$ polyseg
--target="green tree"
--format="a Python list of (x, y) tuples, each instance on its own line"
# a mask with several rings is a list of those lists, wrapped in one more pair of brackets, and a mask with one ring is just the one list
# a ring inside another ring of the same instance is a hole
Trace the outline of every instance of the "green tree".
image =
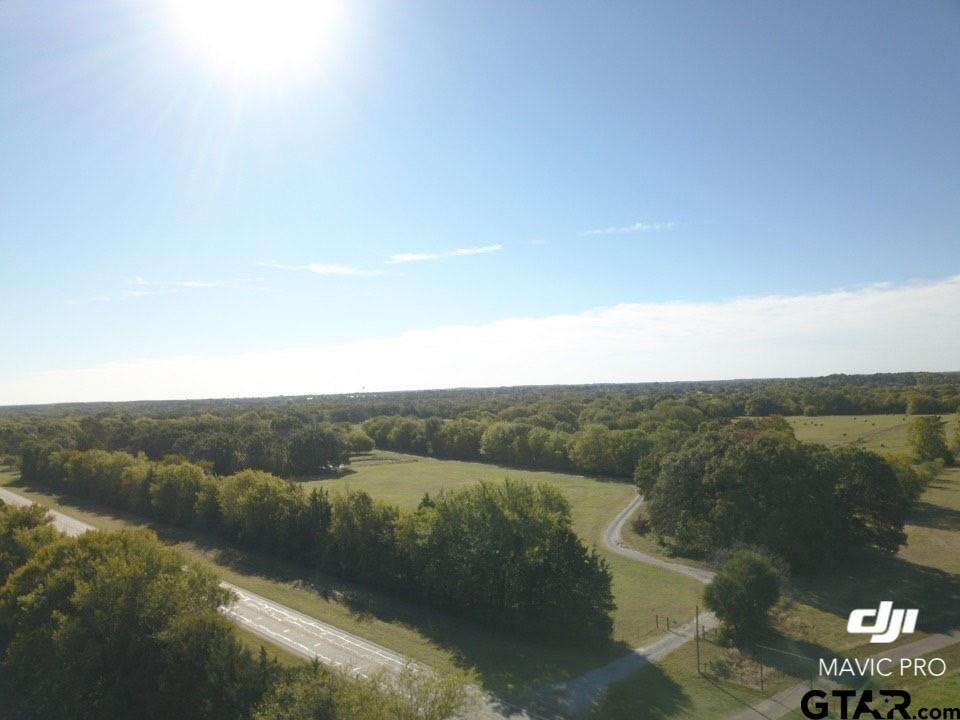
[(940, 416), (917, 416), (912, 420), (908, 429), (910, 443), (915, 459), (921, 462), (941, 459), (946, 463), (951, 463), (953, 458), (946, 441), (945, 424)]
[(374, 440), (363, 430), (359, 428), (354, 428), (347, 434), (347, 439), (351, 452), (361, 453), (373, 451), (375, 445)]
[(173, 524), (188, 526), (193, 523), (199, 491), (206, 481), (206, 476), (202, 468), (191, 463), (162, 464), (156, 467), (150, 485), (151, 504), (153, 512), (160, 519)]
[(857, 547), (873, 547), (891, 553), (904, 541), (903, 522), (911, 501), (887, 460), (865, 450), (833, 449), (801, 443), (779, 431), (758, 429), (753, 424), (697, 433), (677, 452), (666, 456), (648, 500), (650, 523), (657, 535), (683, 553), (706, 556), (720, 549), (744, 545), (761, 546), (787, 560), (794, 569), (811, 572), (822, 565), (824, 558), (838, 559)]
[(442, 674), (408, 667), (396, 675), (381, 672), (365, 678), (354, 678), (341, 671), (332, 670), (316, 663), (291, 672), (274, 686), (255, 716), (255, 720), (445, 720), (456, 717), (464, 717), (476, 700), (467, 692), (466, 677), (459, 674)]
[(25, 563), (41, 548), (55, 541), (59, 537), (51, 525), (46, 509), (37, 505), (22, 507), (6, 505), (0, 499), (0, 586), (2, 586), (9, 574)]
[(271, 679), (234, 638), (229, 623), (216, 610), (230, 598), (212, 574), (186, 565), (182, 554), (162, 546), (153, 534), (143, 530), (125, 530), (114, 533), (90, 532), (76, 539), (64, 538), (44, 547), (9, 577), (0, 591), (0, 623), (10, 635), (0, 669), (0, 693), (9, 716), (27, 720), (56, 717), (90, 720), (158, 720), (174, 717), (184, 720), (230, 720), (246, 718)]
[(768, 626), (768, 613), (778, 600), (780, 592), (780, 577), (773, 563), (765, 556), (754, 551), (740, 550), (731, 556), (704, 591), (704, 600), (707, 607), (713, 611), (723, 624), (724, 633), (730, 641), (739, 646), (747, 645), (761, 635)]
[(349, 461), (350, 450), (347, 441), (341, 432), (328, 423), (304, 428), (291, 435), (289, 449), (289, 461), (291, 470), (294, 475), (313, 475), (329, 471)]

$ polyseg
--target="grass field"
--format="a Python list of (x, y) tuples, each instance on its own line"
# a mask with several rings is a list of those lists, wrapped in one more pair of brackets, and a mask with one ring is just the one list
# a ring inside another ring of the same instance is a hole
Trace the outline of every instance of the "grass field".
[[(908, 432), (909, 423), (914, 416), (904, 415), (867, 415), (863, 416), (828, 416), (816, 417), (796, 416), (785, 418), (793, 427), (798, 439), (804, 442), (820, 443), (832, 447), (847, 445), (856, 445), (879, 453), (909, 453)], [(957, 414), (944, 416), (948, 438), (952, 438), (957, 424)]]
[(486, 464), (435, 459), (389, 452), (376, 451), (353, 461), (351, 473), (339, 478), (304, 482), (305, 487), (348, 488), (367, 491), (371, 496), (408, 509), (415, 508), (425, 493), (435, 496), (444, 490), (450, 491), (471, 485), (481, 480), (498, 481), (508, 478), (547, 483), (559, 489), (571, 504), (574, 529), (586, 543), (596, 546), (610, 564), (614, 579), (614, 591), (618, 607), (614, 617), (614, 640), (635, 644), (657, 633), (655, 617), (667, 615), (673, 620), (685, 621), (691, 618), (701, 590), (696, 581), (656, 568), (640, 564), (600, 549), (600, 534), (613, 518), (635, 495), (635, 487), (629, 483), (558, 473), (510, 469)]

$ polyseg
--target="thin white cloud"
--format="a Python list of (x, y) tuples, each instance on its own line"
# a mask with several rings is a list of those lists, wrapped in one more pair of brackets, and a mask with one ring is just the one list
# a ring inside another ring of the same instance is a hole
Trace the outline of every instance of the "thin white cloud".
[(292, 265), (272, 262), (265, 265), (277, 269), (293, 271), (305, 271), (324, 276), (358, 276), (356, 277), (382, 275), (383, 271), (344, 265), (319, 263), (310, 263), (299, 265)]
[(632, 224), (624, 226), (616, 226), (586, 230), (579, 233), (583, 236), (612, 235), (621, 234), (629, 234), (665, 231), (675, 229), (679, 223), (672, 221), (664, 222), (636, 222)]
[(469, 256), (493, 253), (498, 252), (503, 250), (503, 245), (499, 244), (491, 244), (489, 245), (468, 247), (457, 249), (449, 253), (450, 256), (458, 257), (459, 256)]
[(920, 284), (883, 285), (811, 294), (738, 298), (719, 301), (622, 304), (574, 314), (507, 319), (487, 324), (445, 327), (347, 343), (229, 355), (200, 354), (76, 369), (26, 373), (0, 384), (0, 404), (48, 402), (250, 396), (401, 389), (534, 384), (689, 380), (823, 375), (838, 372), (854, 373), (960, 369), (960, 275), (939, 281)]
[(212, 281), (198, 280), (174, 281), (161, 281), (147, 280), (140, 276), (136, 276), (128, 283), (137, 288), (150, 288), (153, 290), (129, 291), (124, 294), (131, 297), (166, 292), (171, 292), (178, 288), (191, 289), (206, 289), (220, 287), (221, 283)]
[(188, 288), (211, 288), (218, 287), (219, 283), (206, 281), (189, 280), (191, 281), (182, 281), (174, 282), (173, 285), (177, 287)]
[(84, 305), (98, 303), (108, 303), (112, 299), (106, 295), (97, 296), (86, 298), (79, 298), (68, 299), (64, 301), (66, 305), (73, 306)]
[(489, 244), (491, 245), (475, 246), (460, 248), (450, 251), (435, 253), (401, 253), (390, 256), (387, 261), (387, 264), (397, 264), (440, 260), (446, 258), (471, 256), (487, 254), (501, 251), (505, 248), (500, 244)]

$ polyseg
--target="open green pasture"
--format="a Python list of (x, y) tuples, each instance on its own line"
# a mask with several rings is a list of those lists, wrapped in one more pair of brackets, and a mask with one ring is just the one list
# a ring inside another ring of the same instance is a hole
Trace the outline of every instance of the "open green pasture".
[[(848, 445), (854, 445), (880, 453), (909, 453), (908, 428), (911, 421), (915, 416), (907, 415), (863, 415), (859, 416), (825, 416), (817, 417), (795, 416), (785, 418), (793, 427), (798, 439), (804, 442), (818, 443), (833, 447)], [(948, 438), (952, 438), (956, 427), (957, 415), (944, 416)]]
[(615, 616), (614, 640), (635, 644), (657, 632), (656, 616), (669, 616), (671, 620), (686, 621), (692, 617), (702, 587), (696, 581), (658, 568), (637, 563), (602, 549), (600, 538), (603, 530), (615, 516), (636, 494), (635, 485), (626, 482), (559, 473), (513, 469), (479, 463), (444, 460), (390, 452), (376, 451), (370, 454), (354, 458), (349, 473), (339, 478), (308, 481), (303, 484), (307, 487), (322, 486), (331, 490), (347, 488), (366, 491), (373, 497), (407, 509), (415, 508), (425, 493), (435, 496), (439, 493), (465, 487), (482, 480), (498, 482), (507, 478), (546, 483), (558, 488), (570, 502), (574, 529), (588, 545), (595, 545), (610, 564), (614, 579), (614, 589), (617, 605)]

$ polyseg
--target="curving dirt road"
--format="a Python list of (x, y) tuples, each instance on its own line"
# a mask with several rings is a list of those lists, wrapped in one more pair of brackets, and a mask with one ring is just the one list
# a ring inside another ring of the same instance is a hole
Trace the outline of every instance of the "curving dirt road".
[(629, 518), (643, 504), (643, 496), (638, 495), (617, 515), (604, 531), (602, 535), (603, 545), (610, 551), (631, 559), (691, 577), (703, 583), (708, 583), (712, 581), (715, 575), (713, 571), (670, 561), (633, 549), (624, 546), (621, 541), (621, 536), (623, 527)]
[[(552, 689), (555, 697), (554, 702), (563, 708), (564, 712), (573, 717), (584, 717), (600, 699), (611, 685), (626, 678), (649, 663), (661, 660), (696, 637), (694, 621), (674, 628), (661, 637), (606, 665), (595, 669), (563, 685)], [(643, 497), (639, 495), (618, 513), (602, 533), (602, 543), (606, 549), (630, 559), (691, 577), (703, 583), (709, 583), (716, 574), (712, 571), (669, 561), (622, 545), (621, 538), (622, 529), (629, 518), (643, 502)], [(705, 612), (700, 615), (699, 623), (701, 628), (708, 630), (717, 626), (718, 622), (713, 613)]]

